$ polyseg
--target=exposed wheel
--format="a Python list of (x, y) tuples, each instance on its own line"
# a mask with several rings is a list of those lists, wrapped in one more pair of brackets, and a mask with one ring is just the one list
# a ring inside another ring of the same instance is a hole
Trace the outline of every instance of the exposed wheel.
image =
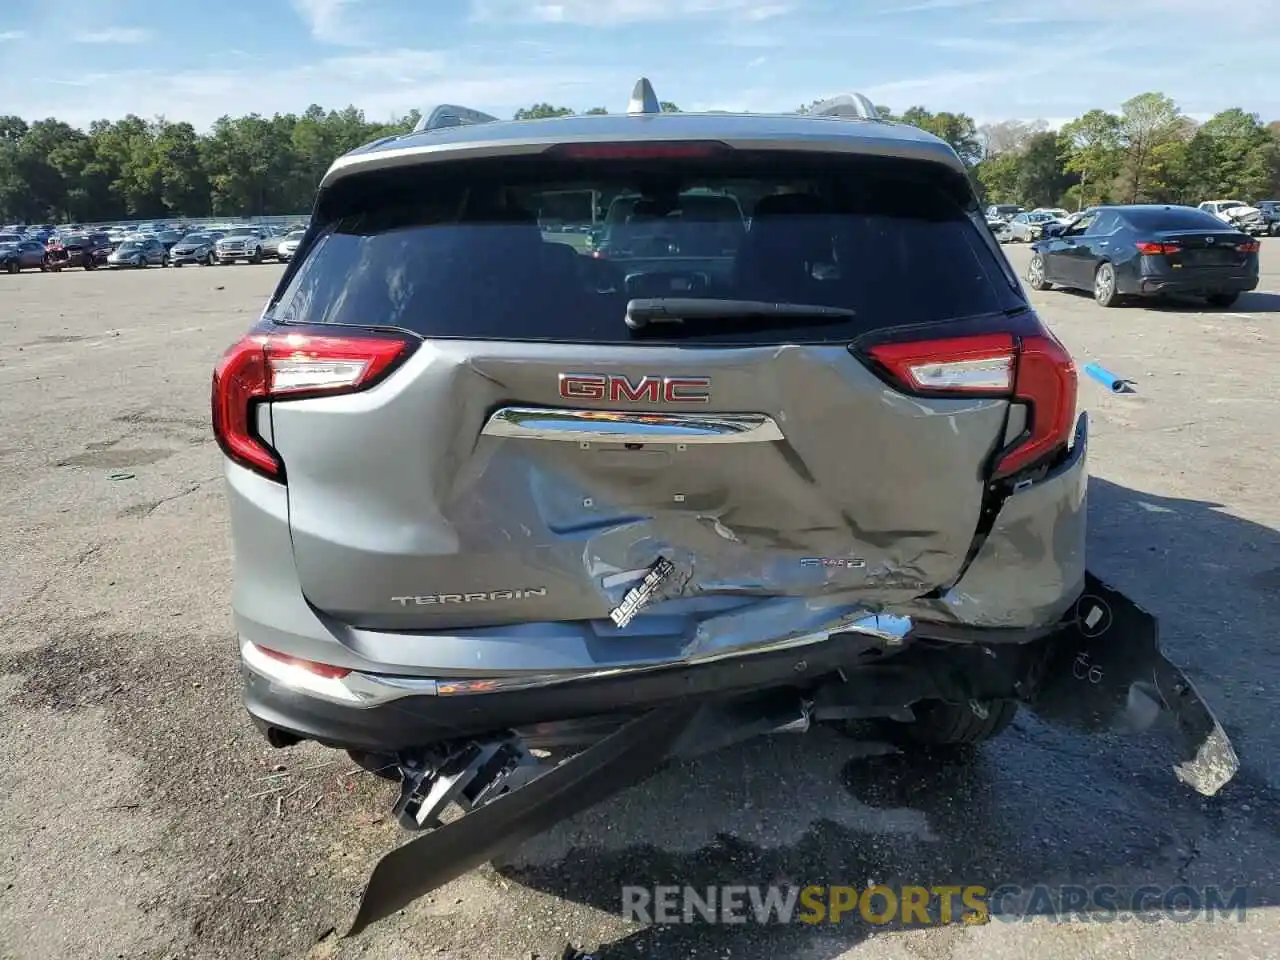
[(256, 248), (253, 253), (249, 258), (249, 262), (252, 264), (260, 264), (263, 260), (262, 250), (260, 248)]
[(1104, 307), (1112, 307), (1118, 305), (1119, 297), (1116, 290), (1116, 279), (1113, 265), (1107, 261), (1099, 265), (1095, 274), (1094, 297), (1097, 303)]
[(170, 266), (170, 260), (167, 254), (162, 257), (160, 264), (162, 268), (166, 268)]
[(358, 766), (380, 778), (396, 782), (400, 781), (401, 777), (399, 765), (395, 757), (390, 755), (348, 750), (348, 755)]
[(981, 716), (968, 704), (953, 704), (938, 700), (927, 700), (913, 706), (915, 720), (908, 722), (889, 722), (887, 732), (892, 739), (904, 745), (926, 745), (931, 746), (981, 743), (996, 737), (1008, 727), (1018, 710), (1018, 703), (1013, 700), (999, 700), (985, 704), (986, 717)]
[(20, 268), (17, 261), (11, 261), (6, 264), (7, 273), (14, 274), (20, 272)]
[(1223, 293), (1211, 294), (1206, 298), (1209, 305), (1218, 308), (1228, 308), (1235, 304), (1239, 296), (1237, 291), (1232, 293)]
[(204, 262), (206, 266), (213, 266), (217, 263), (214, 255), (212, 251), (207, 254)]
[(1040, 291), (1046, 290), (1052, 285), (1045, 280), (1044, 260), (1040, 253), (1034, 253), (1028, 265), (1026, 278), (1028, 286), (1033, 290)]

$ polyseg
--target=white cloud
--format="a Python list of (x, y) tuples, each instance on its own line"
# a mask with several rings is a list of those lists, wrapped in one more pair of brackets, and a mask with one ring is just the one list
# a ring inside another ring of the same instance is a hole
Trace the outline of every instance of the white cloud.
[(20, 30), (12, 30), (0, 32), (0, 42), (15, 41), (25, 39), (26, 33)]
[(363, 33), (346, 17), (347, 8), (354, 6), (354, 0), (292, 0), (292, 4), (299, 17), (306, 23), (313, 39), (327, 44), (357, 46), (364, 44)]
[(119, 118), (130, 113), (143, 117), (164, 116), (172, 121), (187, 121), (204, 131), (221, 115), (300, 113), (313, 103), (335, 110), (352, 103), (374, 121), (384, 121), (416, 109), (426, 111), (440, 103), (460, 103), (506, 116), (536, 99), (585, 107), (600, 101), (600, 90), (629, 91), (635, 77), (541, 62), (512, 64), (489, 57), (470, 60), (455, 52), (405, 48), (374, 55), (342, 55), (310, 63), (244, 71), (230, 66), (214, 70), (169, 71), (145, 69), (85, 74), (78, 78), (99, 92), (87, 99), (79, 89), (43, 84), (35, 86), (8, 108), (23, 116), (55, 116), (81, 128), (98, 118)]
[(763, 0), (472, 0), (472, 19), (488, 22), (533, 22), (601, 26), (611, 26), (629, 23), (684, 20), (708, 16), (728, 16), (756, 22), (775, 18), (791, 11), (791, 5)]
[(78, 43), (91, 44), (139, 44), (148, 42), (153, 36), (152, 32), (146, 28), (126, 27), (114, 27), (79, 33), (73, 36), (73, 40)]

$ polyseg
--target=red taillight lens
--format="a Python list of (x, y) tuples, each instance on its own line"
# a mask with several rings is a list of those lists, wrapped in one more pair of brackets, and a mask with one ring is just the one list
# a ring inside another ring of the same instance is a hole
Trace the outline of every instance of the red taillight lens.
[(995, 478), (1011, 477), (1068, 443), (1075, 413), (1078, 384), (1076, 369), (1068, 351), (1046, 329), (1037, 334), (1017, 337), (1009, 333), (876, 345), (867, 350), (871, 358), (908, 393), (931, 395), (984, 395), (1005, 396), (1026, 405), (1028, 421), (1023, 435), (1003, 453), (995, 469)]
[(1182, 248), (1180, 244), (1173, 242), (1164, 243), (1146, 242), (1137, 242), (1136, 247), (1140, 254), (1145, 255), (1159, 255), (1176, 254), (1182, 252)]
[(1260, 242), (1256, 240), (1249, 240), (1237, 244), (1236, 249), (1242, 253), (1257, 253), (1260, 249)]
[(882, 344), (871, 348), (869, 353), (890, 374), (912, 392), (970, 393), (974, 392), (1007, 394), (1013, 388), (1014, 340), (1010, 334), (993, 334), (950, 339)]
[(255, 408), (265, 399), (291, 399), (349, 393), (368, 388), (382, 378), (411, 351), (412, 341), (394, 337), (319, 335), (292, 333), (257, 334), (249, 335), (228, 349), (215, 368), (212, 384), (212, 424), (215, 437), (226, 455), (238, 463), (277, 480), (283, 477), (283, 466), (275, 453), (258, 435), (254, 421)]
[(316, 676), (328, 679), (341, 679), (352, 673), (352, 669), (320, 663), (299, 658), (254, 644), (255, 648), (261, 653), (271, 659), (306, 671)]
[(995, 469), (995, 478), (1008, 477), (1030, 466), (1068, 443), (1075, 418), (1078, 388), (1078, 376), (1073, 360), (1064, 346), (1046, 330), (1042, 334), (1020, 338), (1014, 394), (1014, 399), (1027, 405), (1028, 422), (1023, 436), (1002, 456)]
[(726, 144), (718, 141), (676, 141), (672, 142), (647, 142), (569, 143), (556, 146), (548, 150), (548, 155), (569, 159), (594, 160), (625, 160), (684, 159), (716, 156), (730, 149)]

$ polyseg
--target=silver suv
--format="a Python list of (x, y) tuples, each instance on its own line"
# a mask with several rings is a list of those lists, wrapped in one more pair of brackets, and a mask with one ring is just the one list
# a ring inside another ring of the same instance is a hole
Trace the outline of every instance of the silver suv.
[(250, 225), (229, 227), (215, 243), (215, 258), (221, 263), (233, 263), (241, 260), (251, 263), (261, 263), (264, 256), (264, 248), (270, 235), (266, 228)]
[[(234, 547), (234, 606), (249, 712), (277, 747), (314, 739), (400, 781), (399, 822), (426, 835), (384, 857), (367, 888), (356, 929), (653, 771), (660, 763), (764, 731), (800, 731), (821, 722), (858, 734), (870, 719), (903, 745), (977, 743), (1005, 730), (1021, 702), (1048, 721), (1106, 731), (1122, 716), (1173, 714), (1183, 780), (1210, 794), (1233, 776), (1237, 761), (1224, 733), (1186, 678), (1159, 653), (1154, 619), (1085, 570), (1087, 417), (1078, 413), (1073, 359), (1037, 317), (983, 218), (965, 167), (947, 143), (914, 128), (881, 121), (862, 96), (838, 97), (805, 116), (661, 114), (648, 81), (640, 81), (629, 114), (504, 123), (463, 108), (441, 107), (414, 133), (369, 144), (336, 160), (320, 183), (312, 223), (257, 325), (225, 354), (213, 377), (213, 425), (223, 451)], [(585, 237), (618, 197), (628, 197), (628, 241), (588, 252)], [(734, 197), (727, 230), (704, 197)], [(444, 824), (447, 803), (470, 812)]]

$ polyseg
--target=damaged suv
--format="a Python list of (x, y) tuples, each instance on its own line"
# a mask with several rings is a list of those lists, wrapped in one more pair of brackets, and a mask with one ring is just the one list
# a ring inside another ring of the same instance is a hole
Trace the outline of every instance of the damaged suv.
[[(1238, 763), (1223, 731), (1184, 675), (1160, 655), (1154, 618), (1086, 571), (1087, 416), (1077, 413), (1077, 374), (1070, 355), (1038, 318), (987, 227), (963, 163), (945, 142), (912, 127), (880, 121), (866, 97), (846, 94), (802, 116), (664, 114), (643, 79), (626, 114), (505, 123), (461, 107), (440, 107), (412, 133), (373, 143), (337, 159), (321, 182), (310, 227), (257, 324), (220, 359), (212, 383), (213, 428), (223, 452), (234, 548), (234, 608), (249, 712), (274, 746), (313, 739), (400, 781), (399, 822), (425, 834), (384, 857), (370, 881), (353, 931), (651, 773), (661, 764), (757, 734), (830, 724), (854, 733), (871, 720), (902, 745), (976, 743), (1001, 733), (1022, 703), (1046, 720), (1089, 730), (1167, 725), (1183, 781), (1210, 795), (1233, 776)], [(627, 223), (655, 242), (588, 252), (576, 242), (620, 197), (631, 198)], [(702, 195), (734, 197), (734, 229), (706, 219)], [(539, 218), (583, 229), (542, 233)]]

